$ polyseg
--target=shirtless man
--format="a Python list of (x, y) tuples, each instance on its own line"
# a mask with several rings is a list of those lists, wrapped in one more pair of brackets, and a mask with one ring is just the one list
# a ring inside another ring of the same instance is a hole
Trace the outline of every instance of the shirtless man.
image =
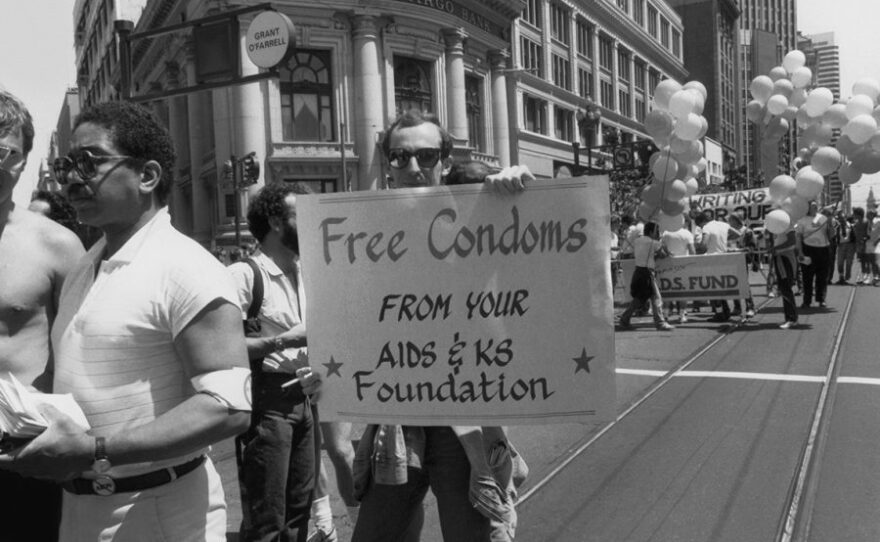
[[(19, 99), (0, 90), (0, 374), (11, 373), (24, 385), (32, 385), (42, 391), (50, 391), (52, 375), (49, 329), (53, 320), (62, 283), (66, 273), (85, 252), (75, 234), (45, 217), (16, 206), (12, 200), (12, 194), (33, 144), (34, 130), (30, 114)], [(16, 541), (35, 540), (56, 540), (60, 514), (60, 489), (56, 484), (24, 478), (7, 471), (0, 471), (0, 521), (4, 540)]]

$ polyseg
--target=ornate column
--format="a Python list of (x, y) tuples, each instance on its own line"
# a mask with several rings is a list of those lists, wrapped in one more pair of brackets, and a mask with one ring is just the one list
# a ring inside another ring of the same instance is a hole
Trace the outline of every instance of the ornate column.
[(491, 84), (493, 131), (493, 142), (494, 152), (498, 159), (501, 166), (509, 166), (511, 158), (509, 118), (506, 71), (510, 54), (507, 50), (496, 50), (489, 53), (489, 60), (491, 68)]
[[(248, 193), (254, 194), (265, 184), (267, 168), (265, 166), (267, 148), (266, 133), (266, 118), (263, 105), (264, 101), (262, 89), (263, 82), (256, 82), (243, 85), (237, 85), (232, 88), (233, 112), (232, 122), (234, 134), (231, 143), (231, 152), (237, 157), (241, 157), (253, 151), (256, 152), (255, 160), (261, 165), (261, 174), (258, 183), (248, 188)], [(245, 30), (250, 19), (242, 21), (242, 28), (239, 39), (242, 76), (255, 75), (259, 73), (259, 68), (250, 61), (247, 51)], [(243, 200), (241, 209), (247, 209)], [(244, 232), (248, 228), (244, 224)]]
[(353, 133), (359, 159), (357, 169), (357, 178), (352, 190), (378, 189), (382, 172), (381, 157), (377, 151), (377, 134), (385, 128), (384, 111), (381, 70), (381, 52), (376, 18), (369, 14), (352, 17), (354, 54), (354, 120)]
[(593, 24), (591, 33), (592, 45), (592, 56), (591, 60), (593, 76), (592, 81), (592, 85), (593, 87), (590, 93), (596, 102), (601, 104), (600, 81), (600, 76), (601, 70), (599, 60), (599, 46), (600, 42), (599, 35), (599, 30), (597, 26)]
[[(170, 172), (174, 181), (170, 191), (169, 208), (173, 223), (178, 229), (187, 234), (191, 234), (190, 227), (190, 211), (186, 206), (185, 195), (181, 192), (180, 179), (177, 178), (184, 165), (189, 162), (188, 147), (187, 119), (184, 118), (185, 110), (183, 106), (184, 97), (173, 97), (168, 99), (168, 113), (169, 131), (177, 149), (177, 156), (174, 171)], [(176, 89), (180, 87), (179, 75), (181, 71), (179, 64), (175, 61), (165, 61), (165, 80), (168, 89)]]
[(632, 118), (636, 118), (635, 105), (635, 95), (636, 91), (635, 86), (635, 71), (636, 67), (634, 51), (631, 51), (629, 57), (629, 75), (630, 73), (629, 82), (629, 110)]
[(469, 137), (467, 116), (464, 59), (464, 43), (468, 35), (461, 29), (444, 29), (442, 32), (446, 45), (447, 106), (449, 114), (447, 125), (449, 132), (459, 142), (467, 146)]
[[(214, 140), (213, 127), (213, 111), (209, 111), (208, 104), (205, 100), (207, 92), (191, 93), (186, 96), (188, 113), (189, 157), (192, 185), (191, 217), (193, 238), (203, 244), (214, 241), (215, 231), (214, 218), (217, 214), (216, 177), (209, 184), (203, 181), (203, 160), (206, 150), (211, 147)], [(197, 84), (194, 43), (189, 37), (184, 44), (184, 68), (186, 85), (191, 86)]]
[(619, 102), (619, 73), (620, 68), (619, 63), (619, 42), (615, 38), (612, 42), (612, 71), (611, 69), (612, 77), (612, 103), (616, 105), (612, 108), (616, 113), (621, 113), (621, 105)]

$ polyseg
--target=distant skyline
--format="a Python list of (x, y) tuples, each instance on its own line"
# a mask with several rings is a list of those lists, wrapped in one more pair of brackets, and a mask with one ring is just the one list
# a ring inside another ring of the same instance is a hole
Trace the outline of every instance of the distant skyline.
[[(55, 127), (67, 87), (76, 86), (75, 57), (73, 43), (73, 16), (74, 0), (29, 0), (15, 3), (14, 13), (0, 18), (0, 44), (8, 54), (0, 55), (0, 85), (24, 100), (34, 116), (36, 133), (33, 151), (14, 195), (16, 202), (26, 203), (37, 180), (40, 162), (46, 155), (51, 134)], [(797, 4), (798, 28), (804, 34), (833, 32), (840, 49), (841, 73), (841, 94), (844, 99), (850, 96), (853, 82), (866, 75), (880, 80), (880, 57), (875, 49), (874, 26), (880, 19), (880, 0), (840, 0), (830, 3), (825, 0), (799, 0)], [(862, 180), (851, 188), (855, 201), (868, 197), (868, 185), (877, 183), (874, 195), (880, 195), (880, 174)]]

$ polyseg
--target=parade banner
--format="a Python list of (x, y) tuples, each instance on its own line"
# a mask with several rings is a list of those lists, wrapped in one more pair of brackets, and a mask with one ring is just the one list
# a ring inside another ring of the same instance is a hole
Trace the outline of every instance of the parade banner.
[[(655, 268), (660, 292), (664, 302), (675, 301), (725, 299), (746, 299), (750, 294), (747, 266), (744, 253), (740, 252), (729, 253), (657, 258)], [(631, 279), (635, 266), (635, 259), (621, 260), (621, 278), (618, 284), (620, 300), (631, 301), (630, 290)]]
[(310, 366), (322, 374), (321, 419), (417, 425), (499, 425), (610, 421), (616, 414), (613, 320), (609, 259), (609, 197), (607, 177), (530, 182), (524, 192), (514, 195), (498, 194), (480, 185), (420, 188), (297, 196), (297, 216), (307, 307), (307, 331)]
[(772, 209), (768, 188), (760, 188), (750, 190), (719, 193), (694, 195), (689, 198), (690, 208), (712, 212), (713, 219), (724, 218), (733, 213), (741, 211), (745, 217), (746, 225), (750, 227), (757, 226), (763, 226), (764, 218)]

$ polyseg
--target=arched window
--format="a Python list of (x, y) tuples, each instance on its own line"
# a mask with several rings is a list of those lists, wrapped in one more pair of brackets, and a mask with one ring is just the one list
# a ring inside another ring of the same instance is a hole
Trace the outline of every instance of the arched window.
[(395, 57), (394, 79), (396, 106), (398, 115), (411, 109), (421, 111), (434, 112), (431, 88), (431, 63), (424, 61), (403, 57)]
[(284, 140), (309, 141), (335, 141), (335, 132), (330, 51), (299, 49), (280, 70), (280, 85), (283, 131)]

